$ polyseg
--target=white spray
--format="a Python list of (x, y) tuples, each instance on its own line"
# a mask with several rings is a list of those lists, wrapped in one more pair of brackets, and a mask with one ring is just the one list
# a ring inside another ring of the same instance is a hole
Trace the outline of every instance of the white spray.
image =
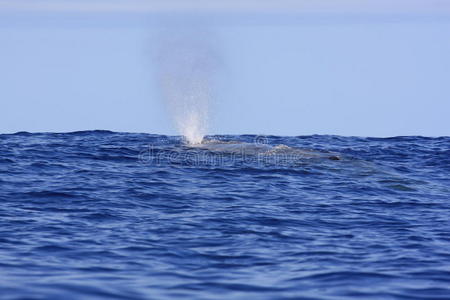
[(176, 127), (180, 134), (183, 135), (187, 143), (192, 144), (196, 144), (201, 143), (208, 130), (210, 104), (212, 96), (213, 84), (217, 57), (211, 43), (210, 33), (202, 30), (190, 29), (179, 30), (177, 27), (177, 30), (167, 30), (161, 40), (161, 44), (160, 53), (158, 58), (159, 68), (159, 77), (162, 96), (169, 109)]

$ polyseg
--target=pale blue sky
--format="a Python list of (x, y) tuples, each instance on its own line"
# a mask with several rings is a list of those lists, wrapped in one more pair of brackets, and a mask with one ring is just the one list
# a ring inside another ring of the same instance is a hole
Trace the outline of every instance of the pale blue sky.
[[(206, 28), (220, 62), (216, 71), (217, 87), (212, 108), (211, 133), (236, 134), (250, 133), (284, 135), (327, 134), (371, 136), (416, 135), (438, 136), (450, 134), (450, 11), (441, 1), (435, 8), (423, 1), (412, 1), (410, 6), (401, 0), (394, 6), (386, 2), (367, 1), (364, 7), (351, 0), (341, 1), (344, 6), (326, 5), (330, 1), (317, 1), (323, 5), (292, 6), (292, 1), (283, 0), (273, 8), (268, 1), (256, 11), (251, 9), (257, 5), (255, 1), (245, 1), (246, 5), (213, 6), (201, 12), (201, 32)], [(161, 24), (169, 24), (173, 32), (179, 27), (187, 25), (179, 19), (187, 9), (176, 4), (163, 5), (161, 1), (133, 1), (133, 6), (109, 6), (100, 0), (94, 10), (86, 1), (72, 1), (77, 7), (54, 6), (52, 1), (41, 1), (45, 6), (29, 7), (27, 1), (9, 2), (0, 0), (0, 132), (33, 131), (48, 131), (55, 132), (97, 129), (119, 131), (176, 134), (165, 106), (159, 95), (158, 83), (155, 79), (156, 54), (162, 35), (168, 32)], [(166, 13), (177, 10), (178, 17), (167, 17)]]

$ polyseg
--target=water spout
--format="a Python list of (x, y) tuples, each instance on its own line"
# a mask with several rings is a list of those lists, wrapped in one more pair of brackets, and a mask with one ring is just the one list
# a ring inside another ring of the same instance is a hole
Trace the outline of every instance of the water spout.
[(191, 29), (174, 32), (168, 31), (162, 39), (160, 53), (158, 61), (159, 65), (159, 78), (162, 97), (166, 103), (178, 132), (183, 135), (187, 143), (192, 144), (197, 144), (202, 142), (204, 136), (207, 134), (209, 125), (209, 114), (215, 65), (216, 54), (211, 46), (208, 32)]

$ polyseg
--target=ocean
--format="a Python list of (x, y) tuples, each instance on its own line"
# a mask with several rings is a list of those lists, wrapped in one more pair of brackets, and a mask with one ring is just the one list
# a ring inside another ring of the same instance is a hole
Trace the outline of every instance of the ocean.
[(209, 143), (187, 146), (180, 137), (103, 131), (82, 131), (69, 133), (20, 133), (0, 135), (0, 299), (376, 299), (450, 299), (450, 137), (435, 138), (414, 136), (385, 138), (348, 137), (323, 135), (289, 137), (245, 135), (208, 136)]

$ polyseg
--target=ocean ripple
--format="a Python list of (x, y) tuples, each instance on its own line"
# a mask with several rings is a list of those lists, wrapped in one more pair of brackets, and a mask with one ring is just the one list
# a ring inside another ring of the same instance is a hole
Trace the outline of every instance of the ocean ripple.
[(208, 137), (211, 142), (200, 147), (185, 146), (180, 137), (100, 131), (83, 131), (68, 133), (20, 133), (0, 135), (0, 286), (2, 299), (359, 299), (450, 299), (450, 263), (450, 138), (408, 137), (373, 138), (329, 136), (261, 137), (253, 135)]

